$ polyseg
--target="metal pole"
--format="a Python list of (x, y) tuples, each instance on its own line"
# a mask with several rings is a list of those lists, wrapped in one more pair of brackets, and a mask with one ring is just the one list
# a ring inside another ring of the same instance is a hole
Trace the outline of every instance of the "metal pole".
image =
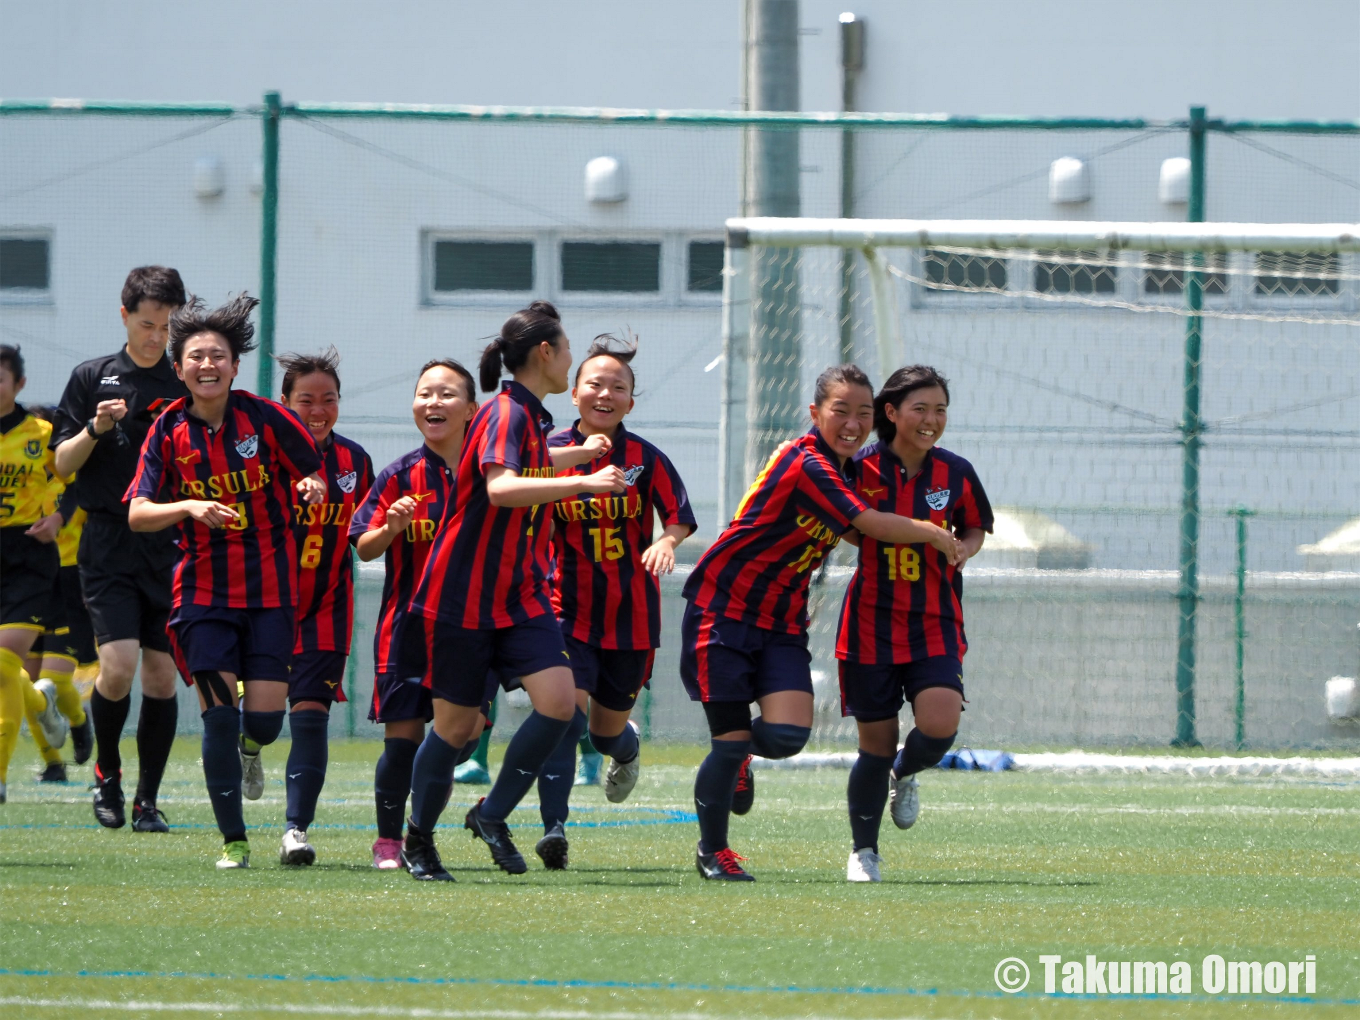
[(1247, 563), (1247, 518), (1255, 512), (1240, 505), (1229, 512), (1236, 518), (1236, 538), (1237, 558), (1236, 589), (1234, 605), (1235, 631), (1235, 749), (1244, 750), (1245, 692), (1244, 668), (1246, 631), (1244, 607)]
[(720, 365), (722, 399), (719, 424), (718, 501), (715, 537), (727, 526), (746, 486), (745, 457), (747, 438), (748, 357), (751, 320), (749, 250), (745, 246), (744, 236), (729, 237), (725, 251), (723, 286), (722, 356)]
[(257, 395), (273, 397), (273, 359), (275, 332), (279, 131), (281, 104), (279, 92), (269, 92), (264, 95), (263, 128), (263, 177), (260, 278), (260, 303), (258, 315), (258, 338)]
[[(1200, 509), (1199, 502), (1199, 454), (1201, 445), (1200, 380), (1202, 349), (1202, 269), (1205, 263), (1202, 251), (1190, 254), (1190, 270), (1185, 274), (1186, 326), (1183, 392), (1184, 406), (1181, 428), (1183, 484), (1180, 523), (1178, 604), (1179, 608), (1178, 645), (1176, 672), (1177, 721), (1173, 747), (1200, 747), (1196, 734), (1195, 693), (1196, 614), (1199, 597), (1197, 566)], [(1205, 107), (1190, 108), (1189, 156), (1191, 165), (1187, 221), (1203, 223), (1205, 210)]]
[[(801, 318), (798, 251), (759, 247), (750, 256), (753, 267), (751, 351), (748, 382), (748, 428), (744, 476), (753, 478), (778, 442), (797, 433), (801, 422)], [(799, 109), (798, 0), (753, 0), (751, 7), (748, 93), (756, 110), (795, 110)], [(774, 127), (755, 128), (752, 136), (750, 176), (751, 199), (748, 205), (756, 216), (797, 217), (800, 213), (799, 182), (800, 139), (798, 129)]]
[[(840, 14), (842, 81), (842, 113), (856, 110), (856, 86), (863, 67), (864, 49), (864, 22), (851, 12)], [(839, 301), (840, 361), (849, 363), (855, 359), (853, 316), (854, 281), (853, 277), (854, 251), (845, 247), (841, 252), (841, 275)], [(841, 131), (841, 177), (840, 218), (847, 219), (855, 217), (855, 136), (852, 128), (846, 127)]]

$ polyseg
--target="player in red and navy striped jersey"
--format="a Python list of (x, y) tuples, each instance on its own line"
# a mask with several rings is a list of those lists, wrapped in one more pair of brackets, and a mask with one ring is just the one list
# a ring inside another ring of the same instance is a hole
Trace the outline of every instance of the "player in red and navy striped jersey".
[(496, 865), (515, 875), (527, 869), (504, 820), (534, 782), (544, 762), (558, 745), (576, 710), (575, 689), (563, 638), (551, 609), (549, 555), (550, 504), (577, 493), (623, 492), (623, 472), (612, 464), (588, 476), (555, 478), (556, 470), (591, 461), (611, 448), (607, 437), (594, 436), (582, 447), (547, 448), (551, 419), (541, 402), (547, 394), (566, 391), (572, 352), (555, 308), (544, 301), (512, 315), (482, 355), (478, 373), (483, 391), (494, 390), (504, 365), (514, 377), (474, 415), (459, 463), (454, 500), (449, 503), (413, 599), (403, 637), (403, 663), (408, 659), (414, 618), (423, 618), (424, 655), (414, 654), (428, 670), (435, 720), (415, 759), (412, 778), (412, 810), (402, 855), (414, 879), (450, 880), (434, 848), (433, 829), (447, 799), (459, 753), (475, 732), (490, 673), (522, 684), (535, 708), (507, 745), (501, 771), (488, 795), (468, 812), (464, 824), (488, 845)]
[[(350, 648), (354, 609), (354, 575), (349, 533), (351, 520), (374, 480), (371, 460), (360, 445), (334, 432), (340, 405), (339, 355), (333, 347), (317, 355), (287, 354), (277, 358), (284, 371), (281, 388), (283, 404), (300, 417), (320, 449), (323, 463), (321, 476), (328, 489), (322, 503), (297, 503), (293, 506), (293, 521), (299, 552), (297, 631), (289, 675), (289, 719), (292, 741), (286, 768), (286, 824), (279, 855), (282, 864), (309, 865), (315, 861), (315, 850), (306, 837), (327, 772), (329, 711), (332, 702), (345, 699), (343, 681)], [(246, 748), (243, 794), (253, 800), (263, 792), (263, 772), (259, 752)]]
[[(918, 813), (917, 773), (938, 763), (955, 740), (963, 704), (962, 660), (967, 648), (961, 601), (963, 564), (979, 551), (993, 524), (992, 507), (970, 462), (936, 446), (946, 426), (949, 400), (948, 382), (931, 367), (918, 365), (896, 370), (874, 400), (874, 421), (879, 440), (857, 454), (859, 496), (874, 509), (929, 521), (959, 537), (960, 552), (953, 562), (928, 545), (884, 543), (868, 535), (861, 540), (857, 567), (844, 600), (837, 640), (843, 714), (857, 719), (860, 752), (850, 774), (847, 797), (853, 843), (846, 871), (849, 881), (880, 881), (878, 832), (891, 785), (892, 817), (899, 828), (910, 828)], [(908, 701), (913, 707), (914, 725), (899, 751), (898, 713)]]
[[(572, 398), (581, 416), (570, 428), (550, 438), (550, 447), (583, 446), (592, 434), (608, 436), (612, 447), (604, 457), (569, 471), (587, 475), (608, 463), (622, 470), (626, 487), (622, 495), (578, 493), (553, 505), (555, 567), (553, 597), (575, 678), (578, 710), (566, 735), (539, 774), (538, 789), (545, 836), (535, 848), (549, 869), (562, 869), (568, 862), (564, 829), (575, 772), (576, 744), (588, 724), (592, 745), (613, 759), (604, 784), (607, 800), (622, 803), (633, 789), (639, 774), (638, 727), (628, 719), (638, 694), (650, 676), (655, 650), (660, 644), (661, 607), (658, 577), (674, 569), (674, 548), (694, 531), (696, 522), (683, 484), (670, 460), (652, 444), (628, 431), (622, 422), (633, 406), (635, 345), (621, 350), (605, 335), (596, 338), (577, 370)], [(664, 529), (653, 542), (656, 524)]]
[[(806, 435), (777, 449), (749, 489), (726, 530), (698, 561), (683, 591), (688, 602), (682, 624), (681, 677), (692, 700), (702, 702), (712, 737), (711, 750), (696, 776), (695, 801), (701, 833), (695, 864), (704, 879), (753, 881), (727, 843), (729, 815), (749, 811), (753, 797), (749, 757), (785, 758), (802, 750), (812, 729), (813, 699), (807, 636), (807, 596), (810, 577), (824, 556), (852, 529), (893, 543), (927, 542), (952, 561), (958, 555), (956, 538), (931, 524), (870, 509), (854, 491), (853, 456), (870, 432), (874, 396), (867, 376), (853, 364), (830, 367), (818, 378), (810, 411), (814, 428)], [(749, 703), (757, 702), (762, 713), (753, 722)]]
[[(175, 369), (191, 393), (170, 405), (152, 427), (142, 447), (138, 469), (126, 493), (132, 531), (157, 531), (176, 526), (180, 559), (175, 569), (170, 627), (180, 669), (198, 691), (204, 719), (203, 762), (206, 784), (225, 846), (218, 868), (248, 867), (249, 855), (241, 804), (242, 768), (238, 738), (241, 734), (263, 746), (274, 741), (282, 727), (297, 603), (298, 551), (292, 524), (293, 488), (309, 504), (325, 499), (325, 485), (317, 476), (322, 461), (311, 434), (292, 412), (269, 400), (231, 389), (242, 354), (254, 348), (250, 314), (258, 301), (243, 295), (210, 312), (197, 298), (176, 311), (170, 319), (170, 350)], [(244, 712), (238, 712), (237, 679), (244, 681)]]
[(374, 691), (368, 719), (384, 724), (384, 749), (375, 769), (375, 796), (378, 836), (372, 848), (374, 868), (394, 870), (400, 867), (401, 838), (415, 755), (425, 735), (425, 724), (433, 718), (430, 693), (421, 676), (408, 677), (399, 672), (396, 640), (449, 499), (468, 424), (476, 410), (475, 383), (469, 371), (453, 359), (436, 359), (423, 366), (416, 382), (412, 411), (424, 444), (382, 469), (350, 526), (360, 558), (366, 561), (385, 556), (385, 577), (374, 642)]

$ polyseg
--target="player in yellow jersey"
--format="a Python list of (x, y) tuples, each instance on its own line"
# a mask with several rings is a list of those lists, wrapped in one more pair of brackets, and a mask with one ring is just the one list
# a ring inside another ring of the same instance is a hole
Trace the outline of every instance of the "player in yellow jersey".
[(52, 425), (32, 415), (16, 401), (25, 383), (23, 359), (17, 346), (0, 345), (0, 576), (4, 579), (0, 587), (0, 803), (4, 803), (9, 765), (25, 711), (31, 712), (48, 744), (58, 748), (65, 742), (67, 725), (58, 708), (56, 686), (48, 679), (32, 684), (23, 668), (25, 656), (45, 627), (58, 574), (59, 558), (55, 540), (62, 522), (58, 514), (45, 512), (52, 499), (51, 488), (55, 473), (52, 453), (48, 449)]

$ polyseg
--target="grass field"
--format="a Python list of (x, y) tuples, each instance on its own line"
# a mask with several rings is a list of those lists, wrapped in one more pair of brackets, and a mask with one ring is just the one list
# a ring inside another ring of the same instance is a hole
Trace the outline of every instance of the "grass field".
[[(696, 747), (646, 747), (642, 780), (628, 805), (608, 806), (598, 788), (576, 792), (568, 872), (546, 874), (530, 851), (540, 831), (532, 804), (510, 818), (532, 868), (520, 878), (501, 874), (460, 826), (476, 788), (456, 788), (440, 847), (458, 884), (431, 886), (370, 868), (374, 743), (338, 743), (313, 839), (320, 858), (311, 870), (284, 870), (276, 856), (282, 812), (284, 744), (266, 751), (270, 784), (263, 801), (246, 807), (255, 857), (249, 872), (221, 873), (212, 868), (219, 848), (191, 738), (179, 741), (162, 800), (174, 828), (167, 837), (105, 831), (95, 826), (83, 785), (43, 788), (31, 780), (35, 758), (25, 743), (11, 769), (10, 803), (0, 810), (0, 1016), (258, 1016), (591, 1017), (1287, 1017), (1360, 1015), (1360, 784), (932, 772), (922, 780), (922, 820), (905, 834), (885, 823), (883, 885), (845, 884), (844, 772), (761, 772), (755, 811), (733, 823), (733, 842), (760, 881), (750, 886), (703, 883), (692, 868), (696, 828), (688, 811)], [(1177, 996), (1044, 995), (1040, 953), (1071, 959), (1190, 961), (1194, 992)], [(1212, 995), (1202, 991), (1201, 960), (1212, 952), (1231, 960), (1295, 962), (1316, 955), (1317, 987), (1313, 995)], [(1025, 960), (1033, 977), (1017, 996), (999, 992), (993, 970), (1007, 956)]]

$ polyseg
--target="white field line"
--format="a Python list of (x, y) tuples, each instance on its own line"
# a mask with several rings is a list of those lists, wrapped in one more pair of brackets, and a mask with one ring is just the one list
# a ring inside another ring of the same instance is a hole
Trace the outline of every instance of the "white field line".
[[(74, 1009), (139, 1013), (278, 1013), (288, 1015), (323, 1015), (361, 1017), (393, 1017), (417, 1020), (462, 1020), (474, 1018), (491, 1018), (495, 1020), (725, 1020), (725, 1014), (690, 1012), (658, 1012), (575, 1010), (521, 1010), (487, 1009), (463, 1010), (321, 1004), (214, 1002), (180, 1002), (8, 996), (0, 998), (0, 1006)], [(834, 1020), (805, 1014), (797, 1020)], [(742, 1013), (743, 1020), (753, 1014)]]
[[(1347, 779), (1360, 778), (1360, 758), (1261, 757), (1245, 756), (1198, 757), (1159, 755), (1121, 755), (1073, 751), (1057, 753), (1015, 753), (1015, 766), (1017, 770), (1138, 775), (1143, 774), (1179, 775), (1194, 778), (1286, 776)], [(782, 760), (755, 759), (753, 765), (758, 768), (789, 769), (849, 768), (858, 756), (854, 753), (806, 753)]]

